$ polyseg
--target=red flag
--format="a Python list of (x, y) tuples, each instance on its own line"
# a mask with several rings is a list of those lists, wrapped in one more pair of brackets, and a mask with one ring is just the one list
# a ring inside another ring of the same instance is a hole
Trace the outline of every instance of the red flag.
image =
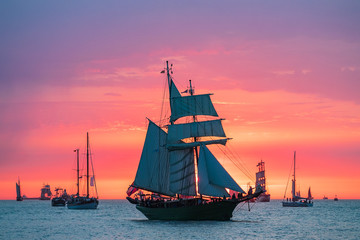
[(138, 188), (137, 188), (132, 185), (130, 185), (126, 193), (127, 193), (128, 196), (130, 196), (138, 190)]

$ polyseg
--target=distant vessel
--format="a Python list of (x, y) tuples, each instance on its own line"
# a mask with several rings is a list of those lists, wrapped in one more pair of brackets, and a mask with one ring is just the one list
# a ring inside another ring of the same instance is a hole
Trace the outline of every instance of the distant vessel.
[(328, 198), (328, 197), (324, 195), (323, 200), (327, 200)]
[(45, 185), (44, 183), (44, 185), (41, 189), (41, 193), (40, 200), (50, 200), (52, 195), (50, 188), (50, 185), (48, 184)]
[[(166, 68), (162, 73), (167, 73), (167, 81), (169, 89), (169, 97), (171, 113), (170, 122), (162, 126), (149, 121), (146, 137), (134, 182), (128, 189), (128, 199), (130, 203), (136, 204), (136, 208), (151, 220), (230, 220), (233, 211), (240, 202), (246, 201), (258, 196), (262, 193), (261, 186), (257, 187), (255, 193), (249, 192), (246, 196), (242, 188), (238, 185), (210, 151), (206, 145), (219, 144), (225, 145), (228, 140), (223, 129), (221, 122), (210, 98), (210, 94), (195, 95), (190, 81), (190, 87), (185, 91), (190, 95), (182, 96), (173, 81), (167, 61)], [(129, 196), (139, 189), (151, 192), (147, 194), (138, 194), (135, 199)], [(231, 198), (226, 189), (230, 189), (239, 193)], [(211, 120), (199, 121), (201, 115)], [(174, 122), (183, 117), (183, 123)]]
[(18, 177), (18, 182), (16, 184), (16, 192), (17, 194), (16, 201), (23, 201), (23, 196), (22, 198), (21, 193), (20, 180)]
[(65, 206), (67, 198), (66, 188), (65, 190), (59, 187), (58, 187), (56, 188), (55, 189), (55, 195), (51, 200), (51, 205), (54, 206)]
[(338, 201), (338, 198), (336, 194), (334, 200), (334, 201)]
[(265, 170), (265, 164), (262, 160), (257, 164), (258, 170), (258, 171), (256, 174), (256, 182), (255, 186), (256, 186), (260, 185), (261, 187), (265, 192), (261, 193), (256, 199), (257, 202), (269, 202), (270, 200), (270, 194), (267, 193), (266, 185)]
[(285, 202), (285, 200), (286, 190), (285, 192), (284, 199), (282, 202), (283, 207), (312, 207), (313, 205), (310, 187), (309, 189), (307, 198), (304, 198), (300, 196), (300, 192), (296, 192), (296, 180), (295, 176), (296, 162), (296, 150), (294, 153), (294, 170), (292, 184), (292, 198), (287, 198)]
[[(87, 151), (86, 156), (87, 162), (86, 185), (87, 192), (85, 196), (80, 196), (79, 189), (79, 181), (81, 177), (79, 175), (79, 149), (74, 150), (77, 154), (77, 194), (72, 196), (71, 197), (69, 201), (67, 203), (67, 207), (70, 209), (96, 209), (98, 205), (99, 201), (98, 200), (98, 196), (94, 197), (90, 197), (89, 191), (90, 185), (95, 187), (95, 191), (96, 189), (96, 185), (95, 180), (93, 165), (91, 159), (91, 165), (93, 174), (91, 178), (91, 182), (90, 184), (89, 164), (90, 152), (89, 139), (89, 135), (87, 132)], [(96, 195), (97, 195), (97, 191), (96, 191)]]

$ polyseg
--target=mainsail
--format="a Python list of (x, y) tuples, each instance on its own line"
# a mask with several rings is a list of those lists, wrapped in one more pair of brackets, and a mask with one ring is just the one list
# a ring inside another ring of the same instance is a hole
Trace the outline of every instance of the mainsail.
[(167, 135), (161, 128), (151, 121), (149, 119), (149, 123), (146, 137), (140, 161), (134, 182), (134, 186), (147, 190), (171, 196), (175, 195), (169, 190), (169, 153), (166, 147), (166, 143)]

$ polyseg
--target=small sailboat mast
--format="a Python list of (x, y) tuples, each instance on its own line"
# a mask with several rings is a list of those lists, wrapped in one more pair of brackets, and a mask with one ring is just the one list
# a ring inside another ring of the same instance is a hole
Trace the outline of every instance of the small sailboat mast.
[(75, 195), (79, 196), (80, 192), (79, 191), (79, 177), (80, 179), (79, 172), (79, 149), (76, 149), (73, 151), (77, 153), (77, 171), (76, 169), (77, 173), (77, 194)]
[(292, 198), (295, 199), (296, 197), (296, 179), (295, 175), (296, 161), (296, 151), (294, 151), (294, 170), (293, 174), (292, 187)]
[[(284, 197), (284, 199), (282, 203), (283, 207), (312, 207), (313, 205), (311, 193), (310, 187), (308, 191), (308, 198), (302, 197), (301, 198), (300, 191), (296, 192), (296, 177), (295, 173), (296, 165), (296, 151), (294, 151), (294, 160), (292, 186), (292, 198), (288, 199), (288, 197), (285, 202), (285, 200), (287, 185), (286, 187)], [(289, 177), (290, 179), (290, 174)]]
[(86, 174), (87, 180), (87, 197), (89, 197), (89, 135), (87, 131), (87, 156), (86, 154), (87, 158), (87, 176)]
[[(80, 169), (79, 168), (79, 149), (75, 149), (74, 152), (77, 152), (77, 194), (72, 196), (68, 202), (67, 203), (67, 207), (70, 209), (96, 209), (99, 203), (98, 199), (94, 197), (90, 197), (90, 193), (89, 191), (90, 187), (89, 185), (93, 186), (95, 184), (91, 183), (90, 185), (89, 177), (90, 179), (89, 168), (90, 160), (89, 158), (91, 154), (90, 155), (89, 134), (87, 131), (87, 141), (86, 162), (87, 167), (86, 174), (86, 190), (87, 188), (86, 196), (84, 193), (81, 197), (80, 194), (80, 178), (81, 178), (79, 174)], [(92, 176), (92, 181), (95, 181), (93, 177)], [(94, 174), (94, 168), (93, 170), (93, 176)], [(91, 164), (93, 167), (92, 163)]]

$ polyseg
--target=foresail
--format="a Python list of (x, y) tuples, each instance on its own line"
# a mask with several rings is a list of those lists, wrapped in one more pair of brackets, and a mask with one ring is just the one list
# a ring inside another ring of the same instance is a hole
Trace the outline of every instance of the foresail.
[(222, 137), (226, 137), (225, 133), (222, 126), (221, 120), (217, 120), (212, 120), (208, 121), (196, 122), (181, 124), (173, 124), (168, 126), (168, 143), (175, 143), (183, 139), (193, 137), (202, 137), (207, 136)]
[(229, 195), (225, 189), (226, 188), (222, 187), (212, 184), (210, 181), (207, 168), (207, 162), (205, 158), (205, 153), (204, 155), (201, 149), (200, 151), (200, 155), (198, 161), (198, 189), (199, 193), (205, 195), (210, 196), (221, 197), (225, 196), (228, 197)]
[(196, 95), (180, 97), (172, 97), (170, 98), (171, 110), (171, 114), (170, 121), (173, 122), (182, 117), (188, 116), (205, 115), (211, 116), (215, 116), (217, 117), (218, 115), (212, 103), (210, 98), (210, 94), (204, 94), (202, 95)]
[[(213, 186), (219, 187), (223, 189), (227, 188), (235, 191), (245, 193), (237, 183), (233, 179), (229, 174), (222, 166), (213, 155), (205, 145), (200, 146), (200, 151), (198, 167), (199, 177), (199, 193), (212, 196), (217, 196), (221, 197), (221, 196), (225, 195), (218, 190), (220, 189)], [(206, 186), (209, 185), (213, 185), (210, 190), (214, 192), (209, 192), (209, 187)]]
[(134, 182), (133, 186), (166, 195), (172, 196), (175, 194), (169, 190), (169, 170), (170, 166), (169, 159), (169, 154), (166, 145), (167, 134), (159, 127), (156, 124), (149, 120), (149, 124), (143, 149), (138, 168)]
[(170, 151), (170, 189), (172, 192), (188, 196), (196, 196), (195, 172), (194, 159), (194, 154), (193, 149), (184, 149), (186, 150)]

